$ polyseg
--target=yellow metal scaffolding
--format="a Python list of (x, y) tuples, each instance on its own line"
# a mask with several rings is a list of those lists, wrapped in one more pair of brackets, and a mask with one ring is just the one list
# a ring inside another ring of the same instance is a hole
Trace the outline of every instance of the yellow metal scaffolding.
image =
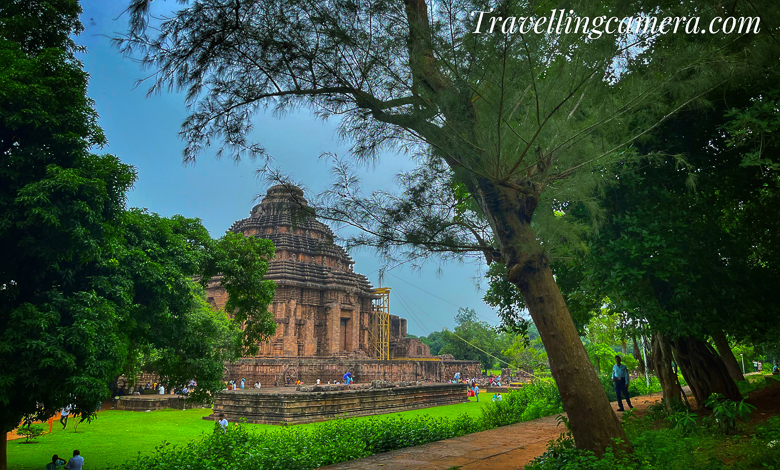
[(381, 360), (390, 360), (389, 350), (390, 330), (390, 323), (389, 302), (390, 288), (383, 287), (374, 289), (372, 293), (377, 294), (381, 297), (373, 302), (377, 313), (378, 323), (378, 333), (376, 339), (377, 357)]

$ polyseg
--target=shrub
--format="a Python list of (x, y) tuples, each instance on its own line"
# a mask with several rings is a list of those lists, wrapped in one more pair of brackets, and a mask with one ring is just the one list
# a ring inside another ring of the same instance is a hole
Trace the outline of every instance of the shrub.
[(767, 441), (780, 441), (780, 416), (773, 416), (757, 428), (756, 435), (758, 438)]
[(659, 380), (656, 376), (650, 375), (649, 378), (649, 386), (645, 377), (640, 377), (630, 382), (628, 388), (631, 396), (646, 395), (662, 391), (661, 385)]
[(340, 419), (326, 422), (311, 428), (287, 427), (276, 430), (253, 433), (243, 424), (231, 426), (224, 433), (216, 424), (214, 433), (181, 447), (164, 444), (157, 448), (154, 455), (140, 458), (113, 468), (125, 470), (147, 470), (164, 468), (174, 470), (192, 468), (218, 470), (238, 468), (267, 469), (310, 469), (355, 459), (382, 452), (418, 445), (480, 431), (484, 428), (473, 418), (465, 414), (453, 419), (420, 416), (409, 419), (405, 418)]
[(35, 439), (36, 439), (46, 433), (42, 424), (29, 424), (28, 425), (22, 426), (16, 430), (17, 434), (26, 437), (25, 443), (33, 443)]
[(482, 410), (481, 422), (484, 428), (488, 429), (547, 416), (563, 411), (562, 401), (555, 382), (551, 379), (538, 379), (518, 390), (511, 391), (503, 396), (503, 401), (488, 403)]
[(695, 432), (698, 427), (698, 415), (687, 409), (686, 410), (673, 413), (668, 418), (672, 425), (672, 428), (679, 431), (683, 436), (687, 436)]
[(732, 400), (725, 399), (719, 394), (714, 393), (710, 397), (704, 404), (712, 409), (714, 418), (721, 429), (727, 434), (732, 434), (736, 428), (736, 420), (747, 421), (748, 416), (757, 408), (755, 406), (745, 403), (743, 400), (737, 403)]

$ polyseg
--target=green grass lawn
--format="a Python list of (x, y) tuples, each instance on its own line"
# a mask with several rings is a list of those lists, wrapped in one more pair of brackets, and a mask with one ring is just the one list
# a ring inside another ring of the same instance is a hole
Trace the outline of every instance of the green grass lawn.
[[(202, 420), (212, 411), (205, 409), (192, 409), (187, 411), (169, 410), (146, 412), (116, 411), (104, 411), (91, 423), (80, 423), (77, 434), (73, 432), (73, 419), (69, 423), (67, 429), (63, 431), (59, 422), (55, 420), (53, 433), (44, 435), (34, 444), (23, 444), (24, 439), (8, 441), (8, 468), (15, 470), (40, 470), (50, 461), (54, 453), (67, 460), (75, 449), (79, 449), (85, 460), (85, 468), (92, 470), (103, 468), (132, 459), (140, 453), (146, 455), (152, 453), (156, 447), (165, 441), (175, 444), (184, 444), (213, 429), (214, 421)], [(455, 417), (464, 413), (478, 418), (482, 406), (491, 400), (489, 395), (483, 393), (478, 404), (473, 397), (466, 403), (374, 416), (379, 418), (398, 416), (410, 417), (420, 415), (435, 417)], [(277, 425), (249, 425), (256, 430), (269, 430), (280, 429)], [(314, 423), (297, 426), (308, 427), (318, 425)], [(369, 417), (350, 419), (365, 419)]]

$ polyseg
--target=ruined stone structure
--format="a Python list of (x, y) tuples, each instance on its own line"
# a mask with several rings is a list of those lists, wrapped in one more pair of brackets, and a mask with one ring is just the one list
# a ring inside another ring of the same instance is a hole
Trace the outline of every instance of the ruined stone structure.
[(335, 390), (336, 387), (320, 386), (309, 387), (311, 391), (291, 391), (265, 393), (255, 390), (224, 391), (216, 397), (212, 415), (203, 418), (209, 420), (218, 420), (220, 414), (224, 414), (230, 423), (244, 419), (251, 423), (276, 424), (300, 424), (345, 417), (365, 416), (467, 402), (466, 394), (467, 384), (394, 384), (384, 387), (367, 386)]
[[(293, 186), (277, 185), (268, 189), (266, 197), (250, 211), (250, 217), (234, 222), (229, 231), (271, 240), (276, 248), (276, 258), (270, 261), (266, 278), (275, 281), (276, 291), (270, 310), (274, 315), (277, 326), (276, 335), (269, 341), (261, 345), (257, 357), (244, 359), (229, 368), (228, 375), (232, 378), (241, 376), (253, 381), (285, 383), (292, 375), (303, 380), (327, 380), (339, 370), (338, 379), (346, 368), (353, 368), (359, 379), (412, 380), (442, 380), (450, 368), (430, 355), (429, 347), (416, 338), (407, 338), (407, 320), (394, 315), (390, 315), (390, 360), (402, 360), (396, 365), (380, 365), (370, 359), (377, 357), (379, 319), (372, 301), (379, 298), (366, 277), (353, 271), (354, 262), (341, 246), (334, 244), (332, 229), (311, 215), (301, 189)], [(215, 308), (223, 308), (228, 298), (217, 277), (207, 286), (208, 300)], [(474, 377), (478, 374), (479, 364), (460, 361), (449, 361), (453, 367), (466, 367), (462, 374)], [(363, 368), (360, 361), (368, 361)]]

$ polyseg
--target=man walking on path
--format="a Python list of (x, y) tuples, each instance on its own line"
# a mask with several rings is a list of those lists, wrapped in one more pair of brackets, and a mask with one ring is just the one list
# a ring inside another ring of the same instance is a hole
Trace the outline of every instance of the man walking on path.
[(615, 384), (615, 388), (618, 402), (618, 411), (624, 411), (621, 395), (625, 396), (626, 401), (630, 409), (633, 409), (627, 388), (629, 380), (629, 374), (626, 366), (621, 363), (621, 357), (616, 355), (615, 357), (616, 363), (613, 367), (612, 375), (612, 379)]

